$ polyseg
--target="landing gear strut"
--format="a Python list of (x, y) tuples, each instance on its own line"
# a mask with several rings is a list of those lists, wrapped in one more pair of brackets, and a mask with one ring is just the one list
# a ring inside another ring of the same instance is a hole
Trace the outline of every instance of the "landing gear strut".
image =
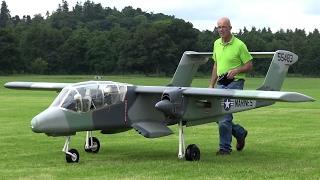
[(183, 125), (181, 120), (178, 125), (179, 131), (179, 150), (178, 157), (179, 159), (183, 159), (185, 156), (185, 143), (183, 131)]
[(188, 145), (187, 149), (185, 149), (185, 142), (183, 128), (183, 124), (181, 120), (178, 125), (179, 131), (179, 147), (178, 158), (181, 159), (185, 158), (188, 161), (199, 161), (200, 159), (200, 149), (194, 144)]

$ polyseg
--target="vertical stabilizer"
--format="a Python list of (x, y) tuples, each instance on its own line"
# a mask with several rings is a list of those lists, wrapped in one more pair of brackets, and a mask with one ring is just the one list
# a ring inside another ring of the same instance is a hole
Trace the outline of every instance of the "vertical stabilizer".
[(202, 53), (191, 51), (185, 51), (183, 55), (178, 66), (172, 79), (169, 85), (167, 86), (170, 86), (187, 87), (191, 85), (194, 74), (197, 72), (199, 66), (202, 64), (206, 63), (208, 60), (209, 55), (213, 53)]
[(298, 61), (298, 56), (295, 54), (291, 52), (283, 50), (277, 50), (274, 55), (268, 71), (263, 84), (262, 85), (258, 90), (262, 90), (279, 91), (281, 88), (288, 71), (289, 66), (293, 64)]

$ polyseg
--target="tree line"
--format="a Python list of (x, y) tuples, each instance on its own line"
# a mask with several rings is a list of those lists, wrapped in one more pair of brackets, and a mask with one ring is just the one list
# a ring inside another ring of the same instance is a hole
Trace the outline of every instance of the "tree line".
[[(104, 7), (99, 3), (89, 1), (78, 3), (70, 9), (67, 0), (62, 0), (55, 11), (51, 13), (47, 12), (45, 16), (37, 14), (32, 17), (28, 15), (21, 17), (17, 15), (12, 16), (6, 2), (2, 1), (0, 13), (0, 74), (18, 74), (22, 73), (45, 74), (124, 74), (135, 73), (149, 75), (172, 75), (184, 51), (190, 50), (197, 51), (212, 51), (213, 41), (219, 37), (216, 30), (199, 31), (190, 23), (178, 18), (160, 13), (148, 13), (139, 8), (135, 9), (129, 6), (119, 10), (115, 8)], [(289, 50), (299, 55), (299, 60), (289, 72), (296, 75), (319, 76), (320, 60), (320, 35), (317, 28), (312, 32), (307, 32), (303, 29), (287, 30), (282, 29), (274, 33), (270, 28), (257, 29), (253, 27), (250, 31), (244, 27), (235, 34), (246, 43), (250, 51), (274, 51), (280, 49)], [(270, 61), (255, 60), (252, 75), (261, 75), (265, 74)], [(200, 73), (210, 74), (213, 63), (210, 61), (199, 69)]]

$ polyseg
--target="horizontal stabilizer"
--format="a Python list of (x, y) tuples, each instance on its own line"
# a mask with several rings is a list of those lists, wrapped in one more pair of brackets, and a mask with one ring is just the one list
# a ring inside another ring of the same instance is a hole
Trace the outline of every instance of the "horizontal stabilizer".
[[(200, 52), (188, 51), (184, 53), (191, 57), (205, 58), (209, 58), (213, 56), (213, 52)], [(250, 52), (251, 56), (256, 59), (263, 58), (261, 59), (266, 58), (272, 58), (274, 56), (275, 52)]]
[(151, 138), (155, 138), (169, 135), (173, 133), (171, 129), (170, 129), (164, 124), (160, 122), (136, 122), (138, 123), (133, 123), (132, 126), (135, 130), (139, 132), (139, 134), (143, 135), (144, 137)]
[(194, 96), (192, 95), (206, 97), (204, 96), (219, 97), (226, 98), (224, 97), (242, 99), (261, 100), (279, 101), (288, 102), (300, 102), (315, 101), (313, 98), (300, 93), (294, 92), (269, 91), (251, 90), (243, 90), (223, 89), (201, 88), (187, 88), (182, 92), (186, 96)]
[(12, 89), (30, 90), (44, 90), (57, 91), (61, 90), (65, 87), (74, 83), (59, 83), (41, 82), (9, 82), (5, 84), (4, 87)]
[[(193, 78), (198, 69), (201, 64), (205, 64), (208, 60), (208, 59), (212, 57), (213, 53), (214, 52), (205, 52), (185, 51), (180, 61), (172, 79), (168, 86), (187, 87), (191, 85)], [(274, 52), (250, 52), (253, 58), (271, 58), (276, 53)]]

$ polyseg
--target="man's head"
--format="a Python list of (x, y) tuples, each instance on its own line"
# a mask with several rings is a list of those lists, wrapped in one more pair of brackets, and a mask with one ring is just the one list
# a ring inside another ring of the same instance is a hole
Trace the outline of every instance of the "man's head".
[(218, 32), (220, 36), (224, 41), (228, 41), (230, 40), (232, 35), (231, 32), (232, 27), (230, 22), (229, 18), (225, 17), (220, 18), (217, 22), (217, 26)]

